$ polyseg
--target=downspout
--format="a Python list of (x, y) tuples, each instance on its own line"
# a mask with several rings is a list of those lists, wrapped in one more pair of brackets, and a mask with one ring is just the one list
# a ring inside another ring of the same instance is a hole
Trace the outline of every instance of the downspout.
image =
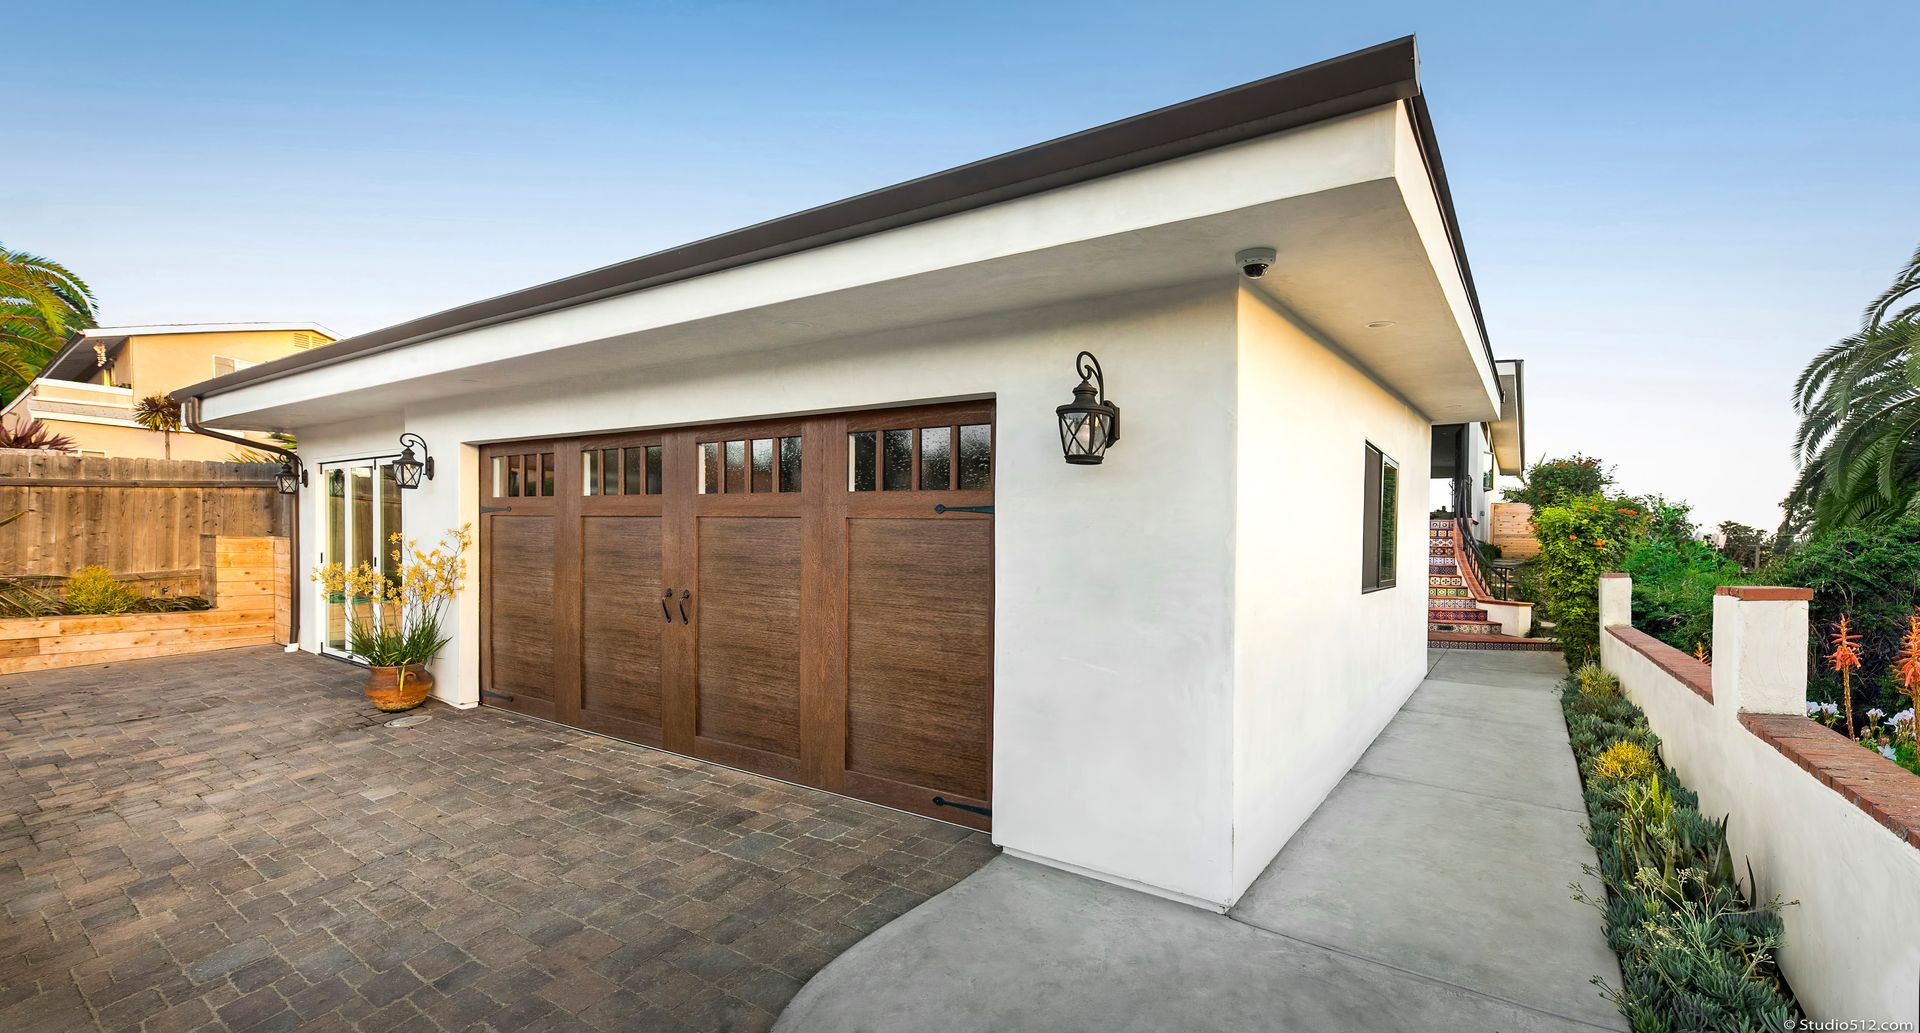
[(289, 570), (288, 579), (290, 629), (288, 644), (290, 650), (298, 647), (301, 623), (301, 594), (298, 588), (297, 570), (300, 562), (299, 539), (301, 489), (306, 479), (303, 463), (293, 450), (270, 443), (237, 437), (204, 427), (200, 422), (200, 397), (189, 397), (181, 402), (182, 421), (189, 432), (234, 444), (250, 450), (271, 452), (280, 455), (297, 475), (294, 493), (289, 496)]

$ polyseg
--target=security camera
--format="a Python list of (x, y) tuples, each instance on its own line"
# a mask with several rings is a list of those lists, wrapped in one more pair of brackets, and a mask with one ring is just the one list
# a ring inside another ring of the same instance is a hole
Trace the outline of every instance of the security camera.
[(1271, 247), (1256, 247), (1242, 250), (1236, 254), (1234, 261), (1244, 275), (1250, 279), (1260, 278), (1277, 259), (1277, 251)]

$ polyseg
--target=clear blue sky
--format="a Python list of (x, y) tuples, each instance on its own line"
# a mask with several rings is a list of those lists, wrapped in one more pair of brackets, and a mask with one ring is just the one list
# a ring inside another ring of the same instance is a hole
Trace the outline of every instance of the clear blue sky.
[(1421, 36), (1423, 74), (1497, 354), (1529, 359), (1530, 447), (1535, 456), (1581, 450), (1615, 462), (1626, 489), (1692, 499), (1698, 516), (1771, 525), (1790, 478), (1788, 383), (1808, 354), (1846, 331), (1920, 237), (1920, 113), (1911, 96), (1920, 8), (1910, 4), (1128, 4), (498, 4), (80, 4), (60, 11), (60, 33), (15, 41), (9, 60), (16, 112), (11, 166), (0, 182), (0, 242), (65, 260), (96, 286), (106, 323), (312, 318), (347, 334), (711, 234), (1226, 87), (1412, 32)]

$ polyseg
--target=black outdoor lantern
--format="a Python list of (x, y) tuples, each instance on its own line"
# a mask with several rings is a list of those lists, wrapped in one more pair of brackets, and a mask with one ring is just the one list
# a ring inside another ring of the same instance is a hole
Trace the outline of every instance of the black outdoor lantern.
[(298, 466), (290, 456), (283, 463), (276, 475), (276, 486), (281, 495), (294, 495), (300, 487), (308, 483), (306, 471), (303, 466)]
[(1056, 408), (1065, 462), (1075, 465), (1097, 465), (1103, 462), (1104, 451), (1119, 438), (1119, 407), (1105, 398), (1103, 372), (1097, 360), (1090, 352), (1082, 351), (1076, 358), (1076, 369), (1082, 379), (1073, 392), (1073, 401)]
[(414, 489), (420, 486), (423, 473), (426, 479), (432, 480), (434, 472), (434, 461), (430, 454), (423, 461), (416, 458), (413, 446), (408, 439), (418, 444), (423, 455), (427, 452), (426, 442), (418, 434), (407, 432), (401, 435), (399, 440), (403, 447), (401, 455), (393, 464), (395, 478), (399, 488)]

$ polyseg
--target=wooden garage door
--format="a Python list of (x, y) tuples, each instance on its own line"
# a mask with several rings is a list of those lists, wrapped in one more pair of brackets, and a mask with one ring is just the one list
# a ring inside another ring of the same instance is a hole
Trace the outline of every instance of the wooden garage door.
[(988, 827), (991, 800), (993, 411), (990, 403), (973, 403), (487, 447), (482, 526), (483, 702), (979, 828)]

